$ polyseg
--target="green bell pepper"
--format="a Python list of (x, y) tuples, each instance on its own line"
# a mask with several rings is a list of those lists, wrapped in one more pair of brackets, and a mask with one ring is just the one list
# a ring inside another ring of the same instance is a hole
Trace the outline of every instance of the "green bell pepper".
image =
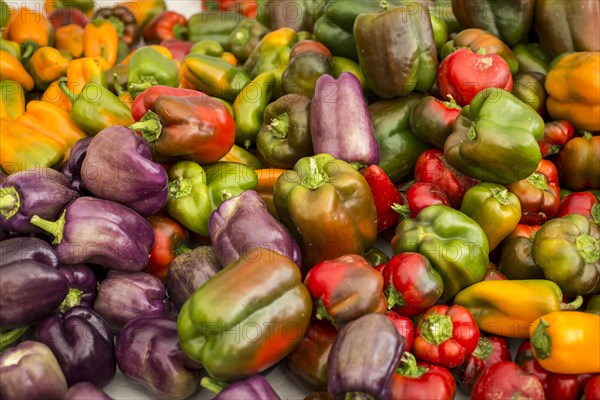
[(348, 254), (362, 254), (374, 244), (377, 236), (376, 211), (372, 194), (364, 177), (350, 164), (324, 153), (315, 156), (302, 158), (296, 164), (293, 170), (286, 171), (277, 179), (273, 192), (273, 200), (280, 220), (294, 235), (302, 251), (303, 263), (309, 268), (322, 261), (329, 260)]
[(159, 85), (174, 87), (179, 86), (179, 69), (176, 61), (169, 59), (156, 50), (150, 47), (141, 47), (133, 53), (129, 62), (128, 77), (128, 90), (132, 96), (134, 98), (150, 86)]
[(239, 23), (244, 21), (244, 16), (235, 12), (223, 12), (217, 11), (211, 12), (207, 11), (202, 13), (195, 14), (191, 16), (188, 22), (188, 37), (190, 42), (195, 43), (202, 40), (209, 39), (218, 42), (225, 50), (229, 50), (229, 36)]
[(553, 219), (547, 222), (539, 229), (534, 238), (532, 253), (534, 261), (543, 271), (546, 278), (556, 283), (567, 297), (595, 293), (600, 289), (600, 227), (590, 219), (578, 214), (570, 214), (560, 218)]
[(246, 87), (252, 80), (243, 69), (234, 66), (222, 59), (213, 56), (194, 54), (190, 54), (185, 57), (183, 65), (183, 75), (196, 89), (209, 95), (233, 102), (245, 86)]
[(238, 60), (245, 61), (250, 55), (254, 48), (266, 34), (271, 31), (258, 21), (254, 20), (245, 20), (240, 22), (230, 34), (228, 40), (228, 45), (232, 54), (234, 54)]
[(225, 381), (238, 380), (261, 372), (280, 361), (295, 348), (308, 328), (312, 309), (312, 302), (309, 291), (302, 283), (300, 270), (290, 259), (269, 249), (254, 249), (207, 280), (184, 304), (178, 316), (177, 329), (181, 348), (188, 357), (200, 363), (212, 378)]
[(358, 63), (348, 58), (334, 56), (332, 59), (332, 74), (337, 80), (343, 72), (349, 72), (355, 75), (358, 79), (364, 91), (367, 87), (366, 81)]
[(286, 94), (296, 94), (305, 96), (312, 98), (314, 94), (316, 82), (323, 74), (331, 75), (333, 71), (332, 61), (329, 57), (316, 53), (305, 53), (291, 59), (282, 76), (283, 89)]
[(526, 73), (520, 73), (513, 77), (513, 83), (512, 94), (535, 110), (538, 114), (543, 115), (546, 113), (546, 103), (548, 95), (546, 92), (544, 85), (545, 81), (545, 75), (537, 72), (530, 72)]
[(512, 50), (518, 61), (518, 73), (536, 72), (545, 75), (547, 75), (549, 65), (552, 60), (544, 51), (539, 43), (520, 43), (513, 47)]
[(505, 184), (527, 178), (535, 171), (542, 157), (537, 140), (542, 137), (544, 130), (544, 121), (530, 106), (519, 100), (509, 92), (495, 88), (488, 88), (477, 94), (469, 105), (463, 108), (453, 124), (453, 133), (447, 138), (444, 148), (444, 154), (448, 162), (462, 173), (476, 179)]
[(271, 99), (276, 81), (275, 76), (272, 72), (265, 72), (257, 77), (242, 90), (235, 100), (233, 104), (236, 126), (236, 143), (241, 144), (247, 149), (256, 141), (256, 137), (262, 125), (264, 112)]
[(209, 39), (205, 39), (195, 43), (190, 50), (188, 54), (206, 55), (215, 57), (219, 57), (223, 54), (225, 50), (223, 48), (221, 44), (214, 40)]
[(521, 207), (518, 196), (508, 191), (504, 186), (494, 183), (483, 182), (470, 188), (465, 194), (461, 206), (460, 211), (471, 218), (481, 226), (485, 233), (489, 244), (489, 250), (491, 251), (505, 238), (515, 229), (521, 218)]
[(457, 20), (454, 14), (451, 0), (436, 0), (434, 5), (429, 8), (431, 14), (438, 18), (442, 19), (445, 23), (448, 35), (455, 33), (457, 33), (463, 29), (460, 24)]
[(432, 12), (429, 13), (431, 24), (433, 35), (434, 41), (438, 55), (441, 51), (441, 49), (448, 39), (448, 32), (445, 20), (439, 16)]
[(197, 163), (189, 161), (180, 161), (173, 165), (168, 172), (169, 182), (169, 192), (166, 205), (167, 213), (190, 230), (203, 236), (208, 236), (208, 223), (210, 215), (224, 200), (239, 195), (245, 190), (255, 188), (258, 181), (256, 174), (253, 169), (241, 164), (230, 162), (219, 162), (202, 167)]
[(413, 134), (409, 126), (411, 111), (423, 96), (420, 94), (414, 93), (407, 96), (389, 100), (383, 100), (369, 105), (369, 110), (373, 123), (376, 137), (381, 153), (379, 167), (383, 169), (394, 183), (412, 174), (418, 158), (424, 151), (431, 147)]
[(442, 277), (443, 285), (442, 299), (447, 300), (451, 299), (462, 289), (482, 280), (488, 265), (488, 243), (486, 235), (482, 228), (472, 219), (459, 211), (443, 205), (432, 205), (425, 208), (417, 215), (416, 219), (404, 219), (398, 226), (394, 237), (391, 243), (395, 254), (407, 252), (417, 252), (428, 258), (432, 265)]

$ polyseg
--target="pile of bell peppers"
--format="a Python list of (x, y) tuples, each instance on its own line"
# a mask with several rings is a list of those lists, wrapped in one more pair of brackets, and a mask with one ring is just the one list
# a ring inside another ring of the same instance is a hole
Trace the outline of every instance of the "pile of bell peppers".
[(185, 399), (202, 390), (215, 393), (215, 399), (278, 399), (286, 394), (263, 377), (276, 364), (312, 399), (448, 399), (468, 395), (477, 400), (505, 398), (579, 400), (600, 398), (600, 3), (586, 0), (496, 0), (411, 2), (398, 0), (203, 0), (202, 11), (189, 17), (168, 8), (164, 0), (130, 1), (101, 7), (92, 0), (46, 0), (42, 10), (0, 1), (0, 399), (107, 398), (117, 370), (153, 398)]

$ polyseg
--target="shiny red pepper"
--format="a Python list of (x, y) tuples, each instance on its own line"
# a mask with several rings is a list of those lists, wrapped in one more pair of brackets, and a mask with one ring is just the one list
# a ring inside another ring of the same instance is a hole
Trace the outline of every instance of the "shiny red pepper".
[(534, 375), (520, 369), (518, 365), (509, 361), (501, 361), (486, 369), (478, 379), (474, 387), (471, 399), (476, 400), (520, 399), (540, 400), (544, 400), (544, 393), (542, 385), (539, 379)]
[(393, 311), (388, 311), (385, 315), (390, 319), (396, 328), (400, 336), (404, 337), (406, 344), (405, 351), (410, 351), (414, 340), (414, 336), (415, 332), (414, 324), (411, 319), (405, 316), (402, 316), (397, 313)]
[(167, 277), (169, 266), (176, 256), (190, 250), (188, 247), (188, 232), (184, 227), (174, 220), (168, 217), (157, 215), (153, 215), (146, 218), (154, 230), (155, 241), (150, 253), (149, 263), (145, 269), (146, 272), (157, 277), (163, 281), (165, 281)]
[(562, 121), (553, 121), (545, 123), (544, 133), (542, 137), (538, 142), (543, 157), (545, 158), (558, 153), (564, 144), (568, 142), (573, 137), (574, 131), (574, 127), (569, 121), (564, 120)]
[(173, 96), (178, 97), (199, 96), (197, 97), (206, 96), (205, 94), (196, 90), (184, 89), (170, 87), (168, 86), (156, 85), (147, 89), (138, 95), (134, 101), (132, 107), (132, 116), (135, 121), (139, 121), (152, 107), (154, 103), (159, 96)]
[(435, 184), (422, 182), (414, 182), (408, 189), (403, 197), (404, 198), (403, 202), (397, 204), (392, 207), (394, 211), (398, 213), (403, 219), (410, 218), (416, 218), (417, 214), (423, 209), (431, 205), (437, 204), (441, 205), (450, 206), (450, 201), (446, 193)]
[(581, 400), (600, 400), (600, 375), (595, 375), (589, 380), (585, 387), (584, 396)]
[(478, 343), (480, 333), (474, 318), (467, 309), (459, 305), (449, 307), (445, 305), (436, 305), (431, 307), (419, 318), (413, 348), (413, 352), (416, 357), (424, 361), (441, 365), (450, 368), (456, 367), (463, 363), (467, 356), (474, 351)]
[(436, 365), (420, 362), (417, 363), (414, 356), (410, 353), (406, 352), (403, 357), (400, 366), (392, 376), (391, 381), (393, 399), (430, 400), (453, 400), (456, 392), (456, 384), (453, 376), (446, 368)]
[(557, 218), (570, 214), (580, 214), (593, 219), (596, 223), (600, 225), (600, 203), (598, 198), (591, 192), (576, 192), (570, 194), (563, 199), (560, 205), (560, 207), (556, 215)]
[(164, 40), (173, 39), (185, 39), (187, 35), (187, 20), (185, 16), (174, 11), (168, 10), (156, 15), (148, 24), (144, 29), (143, 34), (144, 41), (148, 44), (158, 44)]
[(401, 193), (397, 191), (389, 177), (381, 168), (376, 165), (371, 165), (360, 170), (371, 190), (377, 212), (377, 225), (378, 231), (382, 231), (397, 224), (399, 217), (398, 213), (391, 208), (395, 204), (403, 205), (403, 199)]
[(467, 357), (465, 361), (457, 370), (457, 378), (462, 389), (467, 393), (471, 393), (476, 381), (485, 369), (501, 361), (511, 361), (511, 357), (508, 342), (505, 338), (494, 336), (480, 336), (478, 344), (473, 353)]

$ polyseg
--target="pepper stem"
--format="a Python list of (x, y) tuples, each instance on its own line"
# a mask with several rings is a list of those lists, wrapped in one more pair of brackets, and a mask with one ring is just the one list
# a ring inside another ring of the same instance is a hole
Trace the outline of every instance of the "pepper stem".
[(59, 307), (59, 311), (64, 314), (70, 309), (80, 304), (83, 294), (81, 290), (71, 287), (66, 296), (61, 303)]
[(600, 225), (600, 203), (596, 203), (592, 206), (590, 214), (592, 218), (596, 224)]
[(0, 330), (0, 353), (9, 346), (16, 341), (27, 331), (28, 327), (22, 327), (9, 330)]
[(561, 303), (560, 308), (561, 311), (573, 311), (578, 309), (582, 306), (583, 302), (583, 297), (579, 295), (571, 302), (569, 303)]
[(421, 331), (423, 338), (428, 342), (437, 345), (451, 338), (452, 338), (453, 324), (450, 316), (438, 314), (434, 314), (428, 317), (424, 320)]
[(459, 106), (455, 100), (452, 95), (448, 94), (447, 96), (449, 99), (449, 101), (443, 102), (446, 106), (447, 107), (449, 108), (461, 110), (462, 108), (463, 107)]
[(485, 361), (490, 356), (493, 351), (493, 346), (491, 341), (487, 338), (483, 336), (480, 336), (478, 343), (473, 353), (474, 356), (480, 359)]
[(227, 189), (223, 189), (222, 191), (221, 189), (221, 197), (222, 201), (225, 201), (234, 197), (232, 193), (228, 190)]
[(509, 192), (506, 188), (502, 189), (494, 187), (491, 188), (492, 195), (495, 199), (499, 201), (502, 205), (506, 205), (509, 204), (508, 196)]
[(391, 8), (387, 0), (380, 0), (379, 5), (382, 8), (386, 11), (390, 10)]
[(385, 294), (387, 302), (387, 306), (388, 310), (389, 310), (396, 306), (403, 307), (407, 305), (406, 301), (404, 299), (402, 293), (397, 290), (394, 286), (390, 284), (385, 290)]
[(547, 334), (546, 329), (551, 325), (542, 318), (531, 336), (531, 344), (535, 352), (536, 358), (543, 359), (550, 357), (552, 349), (552, 341), (550, 335)]
[(20, 208), (20, 197), (17, 190), (13, 187), (0, 188), (0, 214), (6, 218), (7, 220), (14, 216), (18, 212)]
[(397, 203), (394, 203), (391, 207), (391, 209), (398, 213), (401, 219), (409, 219), (410, 217), (410, 210), (408, 205), (407, 204), (401, 205)]
[(592, 139), (593, 137), (592, 133), (588, 131), (583, 131), (581, 132), (584, 139), (588, 140), (588, 141)]
[(185, 253), (192, 251), (192, 250), (185, 242), (181, 242), (177, 247), (175, 251), (175, 253), (177, 256), (182, 254)]
[(21, 45), (21, 55), (22, 63), (25, 64), (26, 62), (33, 54), (39, 47), (38, 43), (35, 42), (29, 39), (26, 39)]
[(157, 85), (157, 81), (153, 78), (151, 79), (144, 79), (143, 78), (141, 82), (133, 82), (129, 84), (127, 88), (132, 97), (135, 98), (144, 91), (153, 86)]
[(216, 394), (220, 393), (226, 386), (223, 382), (218, 381), (209, 377), (205, 377), (201, 379), (200, 385), (210, 391)]
[(245, 30), (241, 30), (237, 31), (231, 40), (231, 44), (233, 45), (237, 45), (241, 46), (245, 44), (246, 44), (250, 37), (249, 33), (247, 29), (243, 29)]
[(538, 172), (535, 172), (527, 178), (527, 181), (540, 190), (544, 191), (548, 190), (548, 186), (545, 177), (544, 179), (544, 175)]
[(471, 125), (469, 129), (468, 130), (466, 135), (469, 140), (475, 140), (477, 136), (474, 125)]
[(173, 33), (175, 38), (182, 40), (183, 40), (187, 37), (188, 31), (187, 27), (183, 26), (179, 24), (176, 24), (173, 29)]
[(317, 308), (316, 313), (316, 315), (317, 319), (322, 320), (328, 320), (332, 322), (333, 322), (333, 318), (332, 317), (327, 310), (325, 306), (321, 300), (317, 300), (316, 303)]
[(135, 131), (140, 131), (144, 139), (150, 143), (154, 142), (160, 137), (162, 130), (162, 125), (159, 117), (154, 111), (149, 110), (139, 121), (129, 126), (129, 128)]
[(111, 25), (113, 25), (117, 32), (118, 37), (121, 38), (123, 35), (125, 29), (125, 25), (123, 21), (118, 18), (114, 16), (110, 16), (107, 20)]
[(117, 95), (118, 96), (122, 96), (120, 95), (124, 94), (124, 91), (119, 83), (117, 73), (113, 73), (113, 76), (112, 81), (113, 87)]
[(429, 369), (425, 367), (418, 366), (415, 358), (412, 354), (408, 352), (404, 352), (399, 366), (396, 370), (396, 374), (397, 373), (404, 376), (418, 378), (425, 374)]
[(304, 186), (312, 190), (316, 190), (326, 182), (326, 177), (321, 171), (318, 167), (316, 157), (309, 157), (309, 169), (308, 173), (303, 182)]
[(287, 113), (283, 113), (272, 119), (268, 129), (272, 131), (274, 136), (280, 139), (285, 139), (287, 136), (289, 128), (289, 116)]
[(187, 196), (191, 194), (193, 185), (191, 179), (187, 178), (180, 178), (169, 182), (168, 187), (169, 193), (169, 197), (175, 198), (179, 198)]
[(37, 215), (32, 216), (30, 223), (33, 225), (42, 229), (54, 237), (53, 244), (58, 244), (62, 241), (63, 237), (65, 223), (66, 213), (65, 209), (59, 219), (55, 221), (49, 221), (42, 218)]
[(77, 95), (71, 91), (68, 87), (68, 82), (66, 77), (62, 77), (58, 79), (58, 86), (69, 99), (71, 103), (72, 104), (76, 103), (75, 102), (79, 97), (79, 95)]
[(588, 264), (594, 263), (600, 259), (600, 245), (598, 240), (587, 234), (584, 233), (579, 235), (576, 239), (576, 245), (579, 252), (581, 256), (585, 261)]

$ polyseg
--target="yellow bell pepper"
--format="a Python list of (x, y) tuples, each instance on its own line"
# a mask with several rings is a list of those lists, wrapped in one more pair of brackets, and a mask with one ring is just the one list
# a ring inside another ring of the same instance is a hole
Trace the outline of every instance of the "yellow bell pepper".
[(558, 311), (543, 316), (535, 321), (530, 328), (530, 336), (532, 351), (535, 358), (545, 370), (556, 373), (567, 374), (600, 373), (600, 316), (590, 313), (570, 311)]
[(83, 39), (84, 47), (83, 52), (85, 57), (98, 57), (105, 62), (101, 65), (105, 71), (116, 63), (118, 51), (118, 33), (113, 24), (106, 20), (99, 19), (88, 23), (84, 29)]
[(35, 51), (27, 63), (27, 68), (35, 83), (36, 87), (42, 90), (46, 89), (52, 82), (65, 75), (69, 61), (55, 48), (47, 46), (43, 46)]
[(574, 53), (566, 53), (556, 58), (551, 64), (545, 82), (545, 88), (548, 93), (547, 107), (548, 111), (554, 120), (568, 120), (578, 129), (594, 131), (600, 130), (600, 52), (576, 52)]
[(5, 80), (12, 80), (21, 84), (26, 91), (30, 91), (34, 88), (34, 83), (33, 79), (22, 65), (18, 59), (9, 53), (0, 50), (0, 81)]
[(79, 24), (70, 24), (58, 28), (56, 32), (56, 48), (60, 50), (64, 50), (70, 53), (75, 58), (80, 58), (83, 54), (84, 45), (83, 40), (84, 29)]
[(85, 85), (90, 82), (95, 82), (103, 86), (106, 86), (106, 79), (104, 73), (106, 69), (102, 66), (105, 66), (101, 58), (97, 57), (87, 57), (79, 59), (73, 60), (68, 64), (66, 74), (68, 85), (72, 92), (76, 94), (79, 94)]
[(14, 119), (25, 112), (25, 98), (23, 88), (18, 82), (10, 80), (0, 81), (0, 118), (10, 117)]

